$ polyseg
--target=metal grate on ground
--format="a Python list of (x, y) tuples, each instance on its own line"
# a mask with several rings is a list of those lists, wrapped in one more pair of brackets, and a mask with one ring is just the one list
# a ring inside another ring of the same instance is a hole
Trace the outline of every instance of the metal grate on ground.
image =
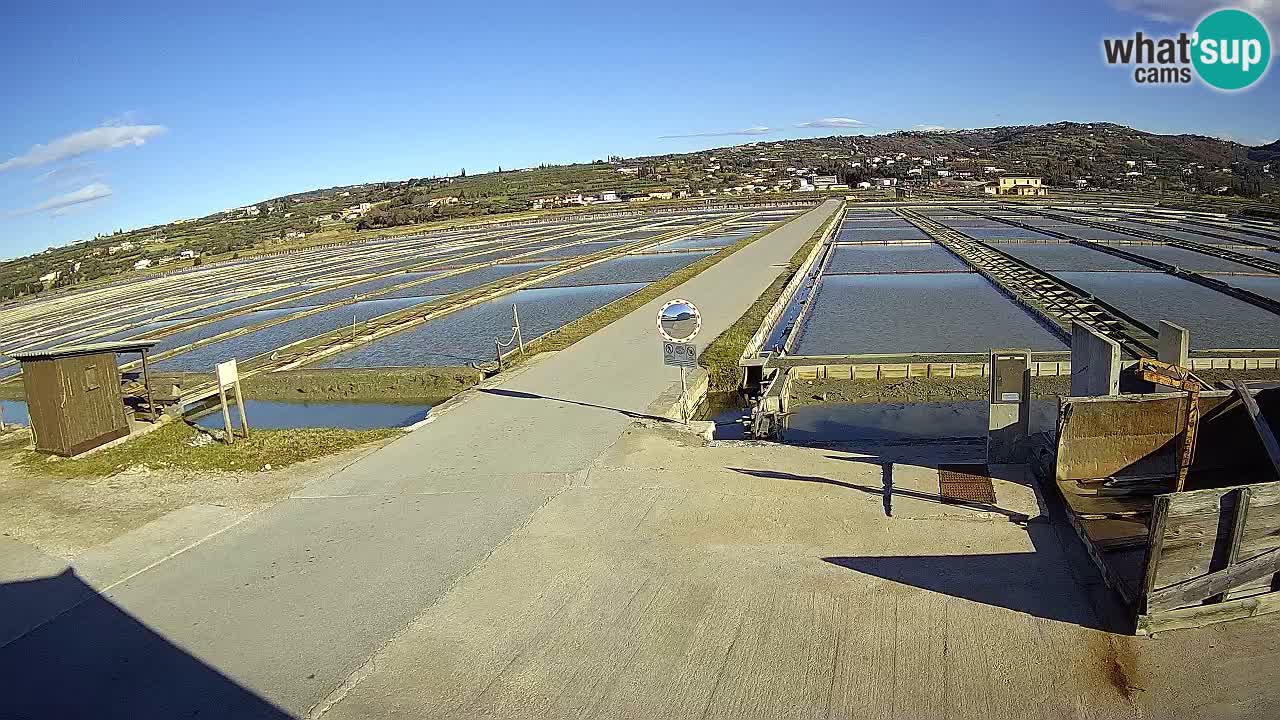
[(987, 464), (955, 464), (938, 466), (939, 494), (946, 501), (978, 503), (993, 505), (996, 500)]

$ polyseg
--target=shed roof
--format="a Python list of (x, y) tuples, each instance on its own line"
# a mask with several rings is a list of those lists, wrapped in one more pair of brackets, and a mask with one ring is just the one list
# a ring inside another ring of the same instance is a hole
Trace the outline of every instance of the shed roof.
[(59, 358), (109, 352), (117, 353), (128, 352), (139, 352), (152, 349), (159, 341), (153, 340), (140, 339), (126, 341), (97, 343), (80, 345), (56, 347), (29, 351), (7, 353), (10, 357), (22, 361), (55, 359)]

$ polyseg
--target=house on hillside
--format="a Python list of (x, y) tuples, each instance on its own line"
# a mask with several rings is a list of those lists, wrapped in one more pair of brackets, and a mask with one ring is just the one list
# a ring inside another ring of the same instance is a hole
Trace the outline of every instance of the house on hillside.
[(133, 267), (135, 270), (139, 270), (146, 269), (152, 266), (152, 261), (149, 259), (143, 258), (134, 263)]
[(984, 186), (984, 192), (991, 195), (1037, 196), (1048, 195), (1048, 190), (1043, 185), (1041, 177), (1027, 176), (1000, 176), (998, 180), (987, 182)]

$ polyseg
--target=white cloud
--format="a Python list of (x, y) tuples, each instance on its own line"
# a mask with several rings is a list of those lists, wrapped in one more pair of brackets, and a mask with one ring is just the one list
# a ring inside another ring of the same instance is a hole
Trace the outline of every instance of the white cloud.
[(57, 185), (65, 185), (92, 175), (94, 166), (92, 162), (79, 162), (52, 169), (36, 177), (36, 183), (47, 183)]
[(1210, 12), (1225, 7), (1235, 7), (1249, 12), (1260, 18), (1272, 33), (1280, 24), (1280, 3), (1275, 0), (1237, 0), (1231, 3), (1224, 3), (1219, 0), (1112, 0), (1112, 4), (1119, 10), (1134, 13), (1155, 21), (1168, 23), (1181, 22), (1195, 22)]
[(775, 131), (770, 127), (760, 126), (741, 129), (724, 131), (665, 135), (659, 136), (659, 139), (694, 138), (701, 137), (714, 137), (748, 135), (760, 135), (769, 133)]
[(925, 132), (939, 132), (948, 130), (947, 126), (927, 124), (918, 124), (913, 126), (913, 130)]
[(164, 133), (166, 128), (160, 125), (105, 125), (75, 133), (53, 140), (46, 144), (36, 144), (25, 153), (0, 162), (0, 171), (41, 166), (93, 152), (142, 145), (148, 140)]
[(799, 123), (795, 127), (804, 128), (857, 128), (868, 127), (867, 123), (847, 117), (829, 117), (811, 121)]
[(103, 182), (94, 182), (83, 187), (78, 190), (52, 197), (36, 205), (7, 213), (9, 217), (26, 215), (49, 211), (55, 216), (63, 214), (70, 208), (98, 201), (112, 195), (112, 189)]

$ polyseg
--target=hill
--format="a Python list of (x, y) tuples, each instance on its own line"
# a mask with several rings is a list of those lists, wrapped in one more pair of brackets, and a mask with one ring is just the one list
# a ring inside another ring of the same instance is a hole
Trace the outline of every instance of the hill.
[(650, 192), (657, 197), (788, 192), (815, 176), (833, 175), (850, 186), (875, 179), (894, 179), (902, 187), (965, 189), (1001, 172), (1042, 175), (1050, 186), (1237, 195), (1275, 205), (1280, 192), (1275, 173), (1264, 172), (1267, 163), (1280, 159), (1280, 141), (1254, 148), (1201, 135), (1157, 135), (1110, 123), (1062, 123), (960, 130), (907, 131), (753, 143), (704, 151), (521, 169), (377, 183), (311, 190), (181, 221), (109, 234), (0, 264), (0, 300), (19, 297), (133, 270), (137, 266), (180, 266), (239, 253), (269, 250), (281, 246), (340, 241), (387, 231), (402, 233), (484, 215), (586, 204), (593, 200), (649, 199)]

